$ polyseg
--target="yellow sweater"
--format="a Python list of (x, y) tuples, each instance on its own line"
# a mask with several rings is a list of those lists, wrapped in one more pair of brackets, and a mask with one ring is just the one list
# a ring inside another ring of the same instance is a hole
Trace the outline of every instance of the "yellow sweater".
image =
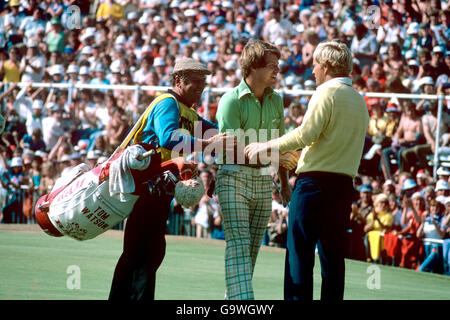
[(363, 150), (364, 140), (368, 125), (369, 119), (366, 103), (360, 94), (352, 87), (350, 78), (334, 78), (320, 85), (312, 96), (301, 126), (277, 139), (278, 146), (281, 152), (303, 149), (297, 166), (296, 173), (316, 171), (345, 174), (354, 178), (357, 173)]

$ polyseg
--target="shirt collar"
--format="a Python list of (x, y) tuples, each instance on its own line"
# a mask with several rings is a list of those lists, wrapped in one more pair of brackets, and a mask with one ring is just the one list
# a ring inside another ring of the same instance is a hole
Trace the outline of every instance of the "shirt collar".
[(337, 78), (333, 78), (318, 86), (316, 89), (317, 90), (321, 89), (323, 87), (334, 84), (335, 83), (346, 84), (344, 85), (352, 86), (352, 80), (348, 77), (335, 77)]
[[(248, 94), (252, 95), (253, 94), (251, 90), (244, 80), (243, 78), (237, 88), (238, 90), (238, 95), (239, 99)], [(270, 87), (266, 87), (264, 92), (264, 96), (268, 95), (272, 95), (274, 91), (274, 89)]]

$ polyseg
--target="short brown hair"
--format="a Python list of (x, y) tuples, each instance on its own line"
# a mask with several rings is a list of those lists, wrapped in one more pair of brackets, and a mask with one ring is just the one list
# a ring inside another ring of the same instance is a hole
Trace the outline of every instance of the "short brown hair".
[(239, 61), (240, 63), (242, 76), (245, 78), (250, 74), (251, 69), (255, 69), (260, 68), (266, 66), (266, 54), (275, 54), (279, 60), (281, 56), (280, 51), (273, 45), (261, 40), (257, 39), (255, 40), (250, 40), (245, 46), (243, 50)]

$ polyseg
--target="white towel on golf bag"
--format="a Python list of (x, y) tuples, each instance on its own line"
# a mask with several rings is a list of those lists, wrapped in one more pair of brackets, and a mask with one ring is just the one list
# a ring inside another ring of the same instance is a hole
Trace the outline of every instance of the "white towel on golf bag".
[(127, 148), (117, 160), (112, 162), (109, 173), (109, 186), (110, 196), (124, 202), (128, 201), (130, 198), (130, 194), (135, 191), (135, 185), (133, 177), (131, 173), (131, 169), (140, 170), (145, 170), (150, 164), (150, 156), (140, 160), (136, 158), (147, 151), (140, 145), (136, 145)]

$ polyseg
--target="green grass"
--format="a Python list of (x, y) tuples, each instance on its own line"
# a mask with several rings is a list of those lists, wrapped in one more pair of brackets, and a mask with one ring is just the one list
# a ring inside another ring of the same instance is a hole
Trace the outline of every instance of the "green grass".
[[(115, 264), (121, 252), (122, 241), (120, 232), (115, 232), (117, 236), (103, 236), (82, 243), (66, 237), (54, 238), (41, 233), (24, 233), (10, 232), (3, 229), (0, 233), (0, 300), (16, 299), (25, 300), (84, 299), (88, 300), (95, 299), (102, 300), (107, 299)], [(168, 237), (166, 255), (165, 259), (157, 274), (156, 299), (165, 300), (223, 300), (225, 291), (224, 272), (224, 241), (207, 241), (181, 237)], [(373, 265), (347, 259), (347, 266), (345, 300), (403, 300), (412, 299), (423, 300), (431, 299), (435, 300), (450, 299), (450, 277), (379, 265), (380, 289), (368, 289), (367, 282), (372, 274), (367, 269)], [(284, 250), (267, 248), (260, 251), (254, 275), (254, 291), (257, 299), (282, 300), (283, 294)], [(80, 289), (68, 289), (67, 285), (73, 275), (66, 272), (71, 265), (78, 266), (80, 271)], [(317, 259), (314, 274), (315, 287), (314, 298), (318, 300), (320, 293), (320, 265)]]

